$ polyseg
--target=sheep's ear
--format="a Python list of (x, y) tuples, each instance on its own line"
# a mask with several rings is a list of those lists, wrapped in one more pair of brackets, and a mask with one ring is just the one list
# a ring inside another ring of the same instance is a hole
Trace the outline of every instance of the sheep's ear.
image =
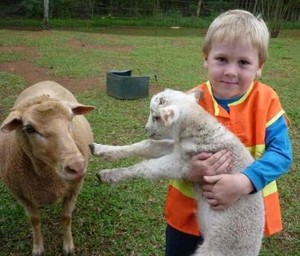
[(96, 108), (94, 106), (79, 104), (81, 103), (71, 102), (63, 102), (70, 107), (74, 115), (83, 115), (90, 112)]
[(203, 92), (202, 90), (198, 89), (193, 89), (189, 91), (188, 90), (187, 94), (190, 95), (194, 97), (196, 102), (197, 102), (202, 98), (204, 93)]
[(161, 97), (157, 97), (155, 100), (156, 104), (160, 107), (166, 106), (168, 102), (168, 99), (164, 96), (159, 96)]
[(161, 120), (162, 120), (164, 125), (167, 127), (171, 126), (178, 118), (179, 116), (179, 112), (178, 108), (174, 105), (171, 105), (160, 109)]
[(76, 115), (83, 115), (90, 112), (96, 108), (93, 106), (84, 105), (80, 105), (74, 108), (72, 108), (72, 112)]
[(12, 111), (8, 116), (3, 122), (0, 128), (1, 131), (7, 133), (8, 133), (16, 129), (20, 126), (22, 125), (21, 114), (19, 111)]

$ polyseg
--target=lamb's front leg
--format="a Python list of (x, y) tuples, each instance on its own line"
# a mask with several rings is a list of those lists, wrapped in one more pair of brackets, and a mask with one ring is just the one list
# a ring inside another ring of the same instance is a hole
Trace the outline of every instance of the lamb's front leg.
[(106, 160), (114, 160), (123, 158), (134, 157), (155, 158), (160, 157), (164, 155), (169, 154), (174, 150), (175, 141), (170, 139), (161, 140), (157, 140), (147, 139), (149, 140), (144, 140), (140, 142), (129, 145), (119, 146), (106, 145), (94, 143), (89, 145), (92, 153), (94, 155), (101, 157)]
[(179, 156), (176, 154), (171, 154), (160, 158), (145, 160), (137, 164), (128, 167), (111, 169), (107, 169), (100, 171), (96, 174), (98, 178), (101, 182), (108, 183), (116, 183), (122, 180), (135, 178), (158, 179), (168, 179), (172, 178), (177, 179), (182, 179), (186, 178), (189, 171), (189, 166), (185, 161), (181, 161)]

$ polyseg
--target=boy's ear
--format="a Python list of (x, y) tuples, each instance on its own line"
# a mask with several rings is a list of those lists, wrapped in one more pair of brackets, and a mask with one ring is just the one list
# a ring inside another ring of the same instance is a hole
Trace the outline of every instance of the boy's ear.
[(263, 64), (257, 69), (256, 74), (256, 78), (257, 78), (261, 77), (263, 68)]
[(160, 111), (161, 119), (165, 127), (169, 127), (178, 119), (179, 115), (179, 110), (175, 105), (171, 105), (160, 109)]
[(207, 62), (208, 57), (207, 54), (204, 54), (203, 59), (203, 64), (204, 68), (207, 68), (208, 65)]

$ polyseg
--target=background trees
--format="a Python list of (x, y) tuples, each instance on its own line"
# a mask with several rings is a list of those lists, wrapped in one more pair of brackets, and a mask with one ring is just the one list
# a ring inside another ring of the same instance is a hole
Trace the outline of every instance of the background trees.
[[(0, 7), (10, 7), (8, 11), (0, 11), (0, 15), (21, 15), (29, 17), (44, 17), (45, 28), (48, 26), (48, 18), (84, 18), (93, 19), (100, 16), (105, 17), (164, 17), (171, 16), (175, 18), (188, 17), (213, 17), (225, 10), (239, 8), (248, 10), (255, 14), (261, 14), (269, 24), (272, 36), (277, 36), (283, 21), (300, 22), (300, 0), (149, 0), (56, 0), (13, 0), (15, 1), (3, 0)], [(3, 10), (7, 10), (7, 8), (0, 8)]]

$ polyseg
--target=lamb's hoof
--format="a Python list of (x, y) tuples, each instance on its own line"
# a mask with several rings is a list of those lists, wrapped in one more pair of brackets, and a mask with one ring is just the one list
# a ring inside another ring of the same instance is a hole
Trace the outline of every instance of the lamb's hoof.
[(101, 176), (100, 172), (97, 172), (96, 175), (97, 178), (99, 183), (102, 184), (103, 182), (101, 178)]
[(100, 183), (104, 183), (111, 184), (119, 182), (119, 177), (114, 174), (114, 170), (116, 169), (105, 169), (100, 171), (96, 174), (100, 182)]
[(94, 150), (95, 150), (94, 144), (90, 144), (88, 145), (92, 154), (94, 154)]

